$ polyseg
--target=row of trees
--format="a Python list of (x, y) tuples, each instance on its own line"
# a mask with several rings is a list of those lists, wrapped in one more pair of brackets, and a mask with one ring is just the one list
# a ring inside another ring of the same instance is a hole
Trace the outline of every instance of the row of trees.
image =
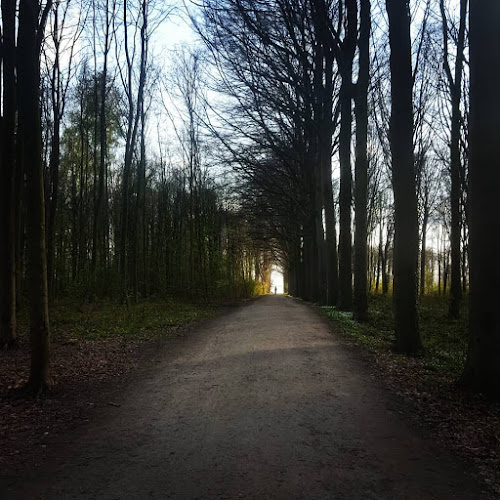
[[(201, 55), (196, 53), (179, 58), (168, 88), (151, 50), (155, 32), (172, 11), (153, 0), (95, 0), (85, 4), (74, 1), (2, 0), (2, 104), (0, 169), (2, 173), (0, 342), (7, 347), (15, 341), (17, 309), (27, 297), (30, 307), (32, 357), (29, 386), (38, 392), (50, 384), (48, 298), (72, 291), (89, 300), (112, 295), (126, 302), (154, 293), (185, 292), (192, 294), (249, 293), (255, 280), (267, 280), (272, 257), (282, 262), (291, 294), (351, 311), (360, 322), (368, 315), (369, 264), (376, 252), (383, 290), (389, 290), (389, 262), (393, 277), (397, 350), (413, 355), (421, 350), (416, 297), (425, 289), (426, 265), (432, 252), (426, 246), (437, 227), (451, 260), (437, 259), (450, 283), (450, 317), (458, 317), (465, 281), (470, 280), (471, 340), (464, 380), (474, 387), (498, 395), (500, 384), (500, 339), (494, 306), (499, 295), (495, 282), (500, 270), (488, 240), (500, 224), (495, 216), (494, 193), (499, 186), (495, 140), (500, 137), (499, 60), (490, 54), (498, 44), (499, 6), (471, 3), (467, 20), (467, 0), (387, 0), (383, 6), (364, 0), (274, 0), (264, 3), (253, 0), (207, 0), (192, 19), (212, 58), (212, 87), (201, 89)], [(208, 173), (209, 157), (202, 121), (223, 146), (216, 164), (229, 164), (238, 172), (237, 198), (230, 201)], [(181, 110), (175, 122), (175, 145), (151, 131), (156, 116), (159, 132), (174, 108)], [(178, 99), (165, 98), (173, 86)]]
[[(38, 393), (51, 385), (49, 305), (61, 295), (85, 302), (109, 298), (126, 303), (153, 295), (172, 294), (199, 297), (244, 297), (253, 294), (260, 283), (269, 283), (270, 256), (251, 241), (249, 221), (234, 211), (226, 188), (210, 175), (210, 150), (200, 128), (199, 56), (186, 54), (176, 57), (176, 70), (169, 76), (152, 62), (154, 32), (172, 11), (154, 0), (97, 0), (86, 3), (71, 0), (42, 3), (37, 0), (6, 0), (2, 2), (2, 68), (1, 173), (0, 346), (9, 347), (16, 343), (18, 310), (28, 303), (30, 308), (31, 366), (28, 388)], [(167, 138), (165, 116), (175, 104), (178, 110), (174, 140)]]
[[(486, 306), (497, 294), (492, 287), (497, 266), (494, 258), (480, 257), (489, 229), (497, 228), (492, 190), (499, 188), (493, 137), (499, 138), (497, 96), (488, 93), (489, 85), (497, 85), (497, 61), (492, 62), (490, 49), (499, 43), (491, 25), (499, 21), (498, 8), (491, 3), (471, 6), (468, 24), (468, 1), (429, 0), (425, 1), (387, 0), (384, 6), (365, 0), (306, 0), (259, 2), (252, 0), (204, 0), (203, 15), (194, 20), (218, 70), (213, 84), (222, 96), (214, 102), (212, 130), (224, 146), (226, 159), (239, 174), (242, 207), (258, 219), (255, 238), (270, 242), (286, 271), (289, 292), (305, 299), (353, 311), (354, 318), (364, 321), (368, 313), (368, 263), (376, 252), (385, 290), (389, 290), (387, 263), (392, 257), (396, 350), (410, 355), (422, 351), (418, 318), (418, 293), (425, 293), (428, 256), (438, 252), (438, 267), (450, 289), (449, 316), (458, 318), (463, 291), (470, 279), (470, 348), (464, 379), (471, 386), (498, 395), (500, 390), (498, 367), (500, 334), (498, 322)], [(440, 248), (427, 249), (433, 230)], [(489, 71), (489, 77), (474, 76), (474, 63), (478, 71)], [(473, 113), (485, 113), (474, 122)], [(490, 16), (482, 30), (483, 16)]]

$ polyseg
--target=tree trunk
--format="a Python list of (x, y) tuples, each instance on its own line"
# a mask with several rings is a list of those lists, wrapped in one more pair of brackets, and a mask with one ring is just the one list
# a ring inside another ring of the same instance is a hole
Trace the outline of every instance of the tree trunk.
[(367, 279), (367, 199), (368, 177), (367, 141), (368, 123), (368, 106), (369, 64), (369, 44), (371, 24), (370, 19), (370, 0), (360, 0), (359, 67), (355, 105), (356, 127), (356, 152), (355, 175), (355, 210), (354, 275), (354, 297), (353, 318), (358, 321), (366, 321), (368, 316)]
[[(20, 0), (18, 41), (19, 57), (18, 61), (19, 89), (21, 96), (19, 110), (19, 120), (22, 131), (27, 191), (27, 231), (30, 319), (31, 364), (28, 385), (29, 389), (38, 393), (49, 387), (51, 383), (49, 340), (50, 334), (49, 326), (45, 230), (43, 175), (39, 91), (39, 42), (43, 35), (43, 27), (39, 27), (38, 18), (40, 6), (37, 0)], [(46, 10), (51, 5), (46, 5)]]
[(426, 242), (428, 219), (428, 213), (427, 200), (424, 207), (424, 212), (422, 226), (422, 238), (421, 247), (420, 270), (420, 295), (425, 295), (425, 283), (426, 273), (425, 275), (426, 267)]
[(352, 306), (352, 250), (351, 217), (352, 185), (351, 160), (352, 110), (351, 102), (352, 98), (352, 69), (357, 37), (357, 0), (346, 0), (347, 20), (346, 34), (342, 46), (339, 64), (342, 81), (340, 92), (340, 106), (341, 110), (339, 144), (340, 178), (340, 192), (339, 197), (340, 219), (339, 250), (339, 308), (343, 310), (350, 310)]
[(450, 293), (449, 316), (456, 319), (460, 316), (460, 305), (462, 297), (461, 276), (461, 227), (462, 217), (460, 209), (461, 199), (462, 181), (460, 151), (460, 127), (461, 120), (460, 103), (461, 99), (466, 20), (467, 0), (460, 0), (460, 21), (458, 35), (456, 56), (454, 64), (454, 77), (452, 75), (448, 60), (448, 33), (446, 16), (444, 6), (444, 0), (440, 0), (440, 7), (443, 25), (444, 55), (444, 65), (450, 90), (452, 111), (451, 116), (450, 159), (451, 185), (450, 202), (451, 216), (450, 237), (451, 259)]
[(408, 354), (416, 354), (422, 350), (418, 322), (417, 299), (418, 227), (417, 202), (413, 152), (413, 112), (412, 95), (413, 81), (411, 59), (410, 14), (407, 0), (386, 0), (386, 7), (389, 19), (389, 26), (391, 82), (391, 97), (392, 103), (390, 127), (390, 137), (392, 160), (392, 178), (395, 207), (394, 221), (395, 225), (394, 258), (394, 292), (396, 351)]
[(380, 229), (380, 238), (377, 255), (376, 275), (375, 284), (375, 291), (377, 294), (379, 293), (380, 281), (381, 264), (382, 258), (383, 249), (381, 231)]
[[(107, 254), (104, 222), (106, 218), (107, 209), (106, 196), (106, 187), (107, 133), (107, 118), (106, 113), (108, 66), (108, 55), (110, 47), (110, 26), (111, 22), (109, 18), (109, 1), (106, 0), (105, 9), (105, 26), (103, 60), (103, 68), (101, 76), (100, 88), (99, 117), (99, 136), (100, 146), (99, 165), (97, 197), (94, 220), (93, 233), (93, 242), (91, 270), (93, 285), (95, 287), (97, 283), (97, 279), (96, 272), (100, 265), (105, 270)], [(95, 105), (98, 106), (97, 100)]]
[(0, 222), (0, 284), (0, 348), (12, 346), (16, 340), (16, 207), (15, 184), (16, 175), (15, 158), (16, 96), (15, 63), (15, 24), (16, 4), (15, 0), (2, 0), (1, 5), (3, 31), (2, 35), (3, 80), (3, 112), (1, 134), (0, 139), (2, 146), (0, 158)]
[[(124, 36), (124, 46), (127, 68), (127, 96), (128, 108), (126, 142), (125, 147), (124, 165), (122, 185), (122, 193), (120, 233), (120, 277), (122, 281), (124, 294), (128, 294), (128, 288), (129, 284), (128, 275), (129, 216), (130, 192), (130, 182), (131, 178), (133, 157), (136, 147), (138, 129), (140, 117), (139, 105), (143, 100), (144, 91), (146, 79), (146, 64), (145, 49), (146, 39), (141, 37), (141, 51), (140, 70), (136, 102), (134, 104), (133, 91), (133, 59), (128, 37), (127, 21), (128, 3), (126, 0), (123, 3), (124, 25), (125, 25)], [(147, 25), (147, 1), (143, 0), (141, 7), (143, 19), (143, 25), (141, 28), (141, 36), (144, 36)]]
[(326, 123), (325, 114), (328, 101), (323, 80), (325, 74), (327, 80), (324, 54), (328, 49), (322, 45), (321, 38), (318, 34), (314, 49), (314, 73), (313, 86), (314, 126), (310, 143), (312, 148), (311, 155), (314, 159), (313, 164), (313, 175), (315, 190), (314, 198), (315, 228), (316, 247), (318, 252), (317, 259), (318, 303), (324, 306), (327, 302), (327, 296), (328, 266), (326, 260), (326, 246), (323, 225), (323, 216), (324, 198), (323, 193), (324, 185), (323, 180), (324, 164), (326, 160), (325, 153), (330, 159), (330, 150), (326, 150), (325, 144), (328, 140), (327, 135), (330, 129)]
[(449, 256), (448, 251), (446, 251), (443, 258), (443, 295), (446, 295), (447, 291), (448, 284), (449, 268)]
[(52, 70), (51, 85), (52, 103), (53, 125), (49, 165), (49, 180), (50, 186), (45, 193), (50, 193), (50, 197), (47, 201), (48, 206), (47, 229), (47, 274), (49, 294), (54, 295), (54, 283), (55, 267), (54, 263), (55, 257), (55, 228), (59, 194), (59, 175), (60, 153), (61, 104), (60, 39), (58, 32), (59, 24), (59, 3), (54, 10), (54, 20), (52, 38), (54, 45), (55, 58)]
[(500, 157), (498, 153), (498, 140), (500, 136), (500, 55), (493, 49), (500, 46), (500, 2), (470, 2), (470, 87), (469, 178), (469, 231), (470, 303), (469, 346), (463, 380), (470, 388), (500, 399), (500, 322), (497, 309), (500, 301), (500, 266), (496, 245), (492, 244), (492, 236), (500, 232), (500, 220), (498, 216), (498, 194), (500, 187)]
[(438, 295), (441, 295), (442, 293), (442, 255), (438, 246)]
[[(50, 177), (50, 191), (51, 195), (48, 208), (49, 212), (47, 220), (47, 270), (48, 286), (51, 296), (54, 294), (54, 280), (55, 274), (54, 270), (55, 252), (55, 228), (59, 189), (59, 173), (60, 151), (60, 114), (59, 105), (54, 104), (53, 110), (54, 114), (54, 122), (49, 165)], [(54, 94), (59, 94), (57, 89)]]

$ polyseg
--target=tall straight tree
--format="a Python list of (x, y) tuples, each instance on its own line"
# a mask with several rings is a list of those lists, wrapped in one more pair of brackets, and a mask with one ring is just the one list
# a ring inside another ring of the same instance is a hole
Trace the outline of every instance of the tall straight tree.
[(367, 141), (368, 119), (368, 97), (369, 75), (369, 46), (371, 22), (370, 17), (370, 0), (360, 0), (360, 29), (358, 45), (359, 49), (359, 64), (358, 79), (356, 87), (357, 91), (355, 98), (356, 135), (355, 191), (355, 238), (354, 261), (354, 292), (353, 315), (356, 320), (363, 321), (367, 320), (368, 310), (367, 287), (367, 199), (368, 177)]
[[(146, 185), (146, 160), (145, 137), (146, 115), (144, 100), (144, 90), (138, 94), (137, 107), (137, 113), (140, 118), (140, 148), (139, 159), (137, 167), (136, 188), (136, 199), (134, 229), (132, 248), (132, 269), (133, 291), (134, 300), (137, 302), (139, 298), (139, 253), (141, 253), (144, 260), (145, 247), (139, 251), (141, 244), (144, 240), (143, 234), (144, 228), (145, 195)], [(146, 77), (146, 73), (148, 49), (148, 0), (142, 0), (141, 5), (140, 54), (141, 54), (140, 65), (140, 69), (141, 81), (144, 89), (144, 81)]]
[(329, 27), (331, 16), (328, 3), (323, 0), (313, 0), (312, 5), (312, 18), (315, 28), (315, 35), (322, 52), (322, 58), (325, 62), (321, 72), (322, 76), (319, 79), (321, 83), (321, 121), (318, 127), (319, 159), (321, 166), (322, 201), (324, 212), (324, 220), (326, 245), (325, 252), (326, 282), (327, 286), (326, 305), (336, 305), (338, 300), (338, 263), (335, 206), (333, 199), (331, 151), (332, 151), (332, 137), (334, 130), (334, 119), (332, 111), (333, 105), (334, 81), (334, 67), (335, 55), (339, 56), (339, 47), (338, 42), (330, 32)]
[(460, 210), (462, 182), (460, 151), (460, 138), (461, 116), (460, 105), (462, 90), (462, 83), (466, 24), (467, 0), (460, 0), (460, 16), (455, 60), (454, 65), (454, 75), (449, 62), (448, 39), (449, 35), (444, 0), (440, 0), (440, 7), (443, 29), (443, 63), (450, 91), (451, 103), (450, 167), (451, 186), (450, 201), (451, 215), (450, 236), (451, 272), (449, 315), (453, 318), (458, 318), (460, 313), (460, 304), (462, 296), (461, 275), (461, 215)]
[[(130, 25), (141, 25), (140, 35), (144, 36), (147, 23), (147, 0), (143, 0), (140, 5), (141, 14), (135, 20), (129, 18), (130, 10), (133, 6), (129, 0), (123, 0), (123, 47), (125, 58), (124, 68), (120, 69), (121, 78), (127, 101), (127, 115), (122, 189), (121, 214), (119, 246), (120, 266), (120, 277), (124, 285), (123, 290), (127, 294), (129, 283), (129, 269), (130, 259), (135, 257), (129, 255), (130, 240), (129, 213), (129, 207), (131, 200), (130, 184), (132, 179), (132, 169), (134, 157), (136, 150), (141, 115), (140, 108), (144, 98), (144, 92), (146, 81), (146, 38), (141, 39), (139, 71), (137, 86), (137, 94), (134, 93), (135, 68), (134, 61), (137, 50), (137, 41), (134, 30), (130, 29)], [(133, 259), (132, 266), (137, 265)]]
[(333, 119), (332, 113), (333, 89), (333, 64), (334, 60), (332, 48), (325, 47), (325, 80), (323, 104), (324, 110), (322, 132), (323, 136), (322, 145), (322, 172), (323, 198), (325, 218), (326, 246), (327, 297), (327, 305), (336, 305), (338, 298), (338, 265), (335, 204), (333, 200), (332, 171), (331, 153), (332, 147)]
[[(116, 1), (107, 0), (104, 3), (104, 11), (102, 14), (102, 19), (104, 34), (102, 42), (102, 55), (103, 61), (102, 72), (99, 79), (96, 74), (95, 89), (100, 83), (100, 92), (97, 92), (99, 101), (99, 166), (96, 207), (93, 224), (92, 250), (91, 273), (94, 284), (96, 286), (96, 274), (98, 266), (101, 265), (102, 270), (107, 264), (108, 253), (106, 245), (106, 232), (107, 234), (106, 222), (109, 218), (108, 213), (108, 206), (106, 195), (107, 165), (106, 166), (108, 152), (107, 135), (107, 106), (106, 106), (108, 94), (108, 62), (112, 39), (113, 34), (112, 30), (114, 19), (116, 12)], [(96, 112), (97, 110), (97, 98), (96, 100)]]
[(470, 118), (469, 141), (469, 251), (470, 273), (470, 306), (469, 345), (464, 380), (470, 387), (500, 399), (500, 321), (497, 310), (500, 299), (500, 261), (492, 239), (500, 230), (500, 219), (498, 215), (498, 195), (500, 188), (500, 157), (498, 153), (498, 144), (500, 136), (500, 55), (495, 49), (500, 46), (500, 1), (472, 1), (470, 5)]
[(12, 345), (16, 338), (16, 286), (15, 263), (15, 212), (14, 182), (15, 178), (15, 139), (16, 117), (16, 89), (15, 66), (15, 28), (16, 0), (1, 0), (2, 24), (3, 108), (2, 124), (0, 141), (2, 146), (0, 162), (1, 181), (0, 186), (0, 282), (0, 348)]
[[(47, 268), (49, 295), (53, 295), (55, 291), (55, 285), (56, 224), (57, 216), (60, 209), (59, 205), (61, 176), (60, 172), (61, 138), (64, 114), (67, 102), (69, 85), (73, 74), (73, 57), (77, 41), (81, 32), (80, 19), (71, 19), (71, 27), (69, 27), (71, 0), (64, 2), (55, 2), (51, 13), (50, 34), (50, 43), (45, 45), (48, 50), (41, 50), (45, 57), (46, 76), (49, 87), (51, 107), (51, 123), (50, 152), (46, 177), (45, 198), (46, 212)], [(74, 36), (69, 40), (68, 33), (74, 30)]]
[[(34, 392), (39, 393), (51, 385), (49, 340), (50, 334), (48, 304), (47, 271), (45, 236), (45, 217), (42, 152), (40, 109), (40, 48), (43, 38), (45, 24), (51, 5), (50, 0), (43, 9), (38, 0), (21, 0), (19, 10), (18, 49), (18, 84), (19, 94), (23, 96), (19, 101), (19, 120), (24, 150), (23, 158), (26, 178), (27, 200), (27, 234), (30, 316), (30, 332), (31, 358), (28, 388)], [(40, 21), (39, 14), (42, 10)]]
[(394, 195), (394, 296), (395, 318), (396, 351), (408, 354), (417, 354), (422, 348), (419, 331), (417, 301), (417, 269), (419, 241), (416, 186), (413, 144), (413, 105), (412, 101), (413, 85), (409, 4), (407, 0), (385, 0), (389, 23), (390, 60), (391, 80), (391, 95), (390, 142), (392, 162), (392, 180)]
[(340, 122), (339, 150), (340, 172), (340, 188), (339, 201), (340, 221), (339, 244), (339, 309), (350, 310), (352, 306), (352, 245), (351, 222), (352, 188), (351, 153), (352, 118), (352, 70), (357, 38), (357, 0), (345, 0), (347, 23), (345, 36), (341, 45), (339, 65), (342, 82), (340, 92), (340, 111), (341, 115)]

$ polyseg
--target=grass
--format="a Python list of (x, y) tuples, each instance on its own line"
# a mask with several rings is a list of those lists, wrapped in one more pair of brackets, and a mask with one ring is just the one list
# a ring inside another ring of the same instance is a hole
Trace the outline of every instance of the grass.
[[(457, 378), (462, 371), (467, 347), (467, 309), (465, 301), (463, 305), (461, 319), (455, 320), (450, 319), (447, 314), (448, 298), (433, 293), (419, 298), (420, 331), (424, 348), (423, 364), (426, 369), (448, 377)], [(352, 314), (342, 312), (330, 307), (323, 308), (327, 316), (347, 335), (373, 353), (391, 351), (394, 340), (394, 321), (392, 307), (392, 296), (387, 296), (371, 294), (369, 298), (369, 319), (366, 323), (360, 324), (352, 320)]]
[(109, 300), (92, 303), (79, 304), (70, 299), (59, 300), (51, 305), (50, 314), (52, 339), (57, 340), (64, 338), (87, 339), (102, 339), (119, 336), (133, 339), (166, 338), (171, 336), (178, 326), (211, 316), (215, 313), (216, 306), (212, 304), (191, 302), (167, 297), (169, 298), (156, 298), (135, 304), (128, 305)]

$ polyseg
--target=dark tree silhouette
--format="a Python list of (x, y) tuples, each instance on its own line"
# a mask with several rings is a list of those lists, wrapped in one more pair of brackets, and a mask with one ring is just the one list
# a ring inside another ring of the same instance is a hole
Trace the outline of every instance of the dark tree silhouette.
[(460, 14), (455, 61), (453, 74), (449, 61), (448, 37), (449, 39), (448, 24), (444, 4), (444, 0), (440, 0), (440, 7), (443, 29), (443, 63), (449, 87), (451, 100), (450, 164), (451, 182), (450, 198), (451, 220), (450, 232), (451, 262), (450, 298), (449, 313), (452, 318), (458, 318), (460, 314), (460, 305), (462, 297), (461, 272), (461, 233), (462, 229), (461, 200), (461, 194), (463, 182), (462, 168), (460, 154), (460, 134), (462, 114), (460, 108), (461, 101), (464, 58), (464, 51), (466, 28), (467, 0), (460, 0)]
[(500, 267), (496, 245), (492, 244), (492, 238), (500, 232), (500, 220), (498, 216), (498, 194), (500, 187), (500, 157), (498, 153), (500, 131), (500, 55), (493, 49), (500, 46), (500, 2), (476, 2), (472, 1), (470, 7), (470, 72), (469, 191), (468, 195), (469, 207), (470, 303), (469, 347), (463, 381), (476, 390), (500, 398), (500, 323), (497, 310), (500, 299)]
[(367, 143), (368, 131), (368, 104), (369, 66), (370, 52), (369, 48), (371, 21), (370, 12), (370, 0), (360, 0), (360, 29), (358, 45), (359, 49), (359, 68), (355, 100), (356, 132), (355, 194), (355, 237), (354, 260), (354, 292), (353, 315), (356, 320), (365, 321), (368, 315), (367, 278), (367, 207), (368, 173)]
[(422, 350), (418, 322), (417, 297), (418, 223), (416, 186), (413, 151), (413, 101), (412, 97), (413, 81), (411, 58), (410, 17), (409, 6), (407, 0), (386, 0), (386, 7), (389, 19), (389, 26), (391, 82), (391, 96), (392, 102), (390, 128), (390, 144), (392, 156), (392, 179), (395, 205), (394, 222), (394, 294), (396, 350), (408, 354), (415, 354)]
[(48, 302), (47, 272), (45, 236), (45, 215), (40, 111), (40, 46), (43, 38), (45, 23), (52, 3), (46, 4), (39, 22), (41, 6), (37, 0), (21, 0), (19, 10), (18, 51), (18, 85), (19, 93), (22, 97), (19, 107), (19, 121), (24, 150), (23, 156), (27, 190), (27, 222), (28, 286), (30, 309), (30, 327), (31, 361), (28, 388), (37, 394), (51, 386), (50, 352), (49, 347), (50, 336)]
[(352, 199), (352, 167), (351, 163), (352, 123), (352, 107), (353, 91), (352, 76), (353, 62), (357, 40), (357, 0), (345, 0), (347, 24), (345, 36), (342, 42), (339, 60), (339, 69), (342, 79), (342, 83), (340, 91), (340, 124), (339, 147), (340, 173), (340, 187), (339, 204), (340, 218), (339, 241), (339, 309), (350, 310), (352, 306), (352, 242), (351, 221)]
[(16, 169), (21, 166), (15, 164), (16, 100), (15, 53), (16, 0), (2, 0), (1, 4), (2, 20), (2, 48), (1, 53), (3, 85), (3, 115), (1, 120), (0, 139), (1, 148), (0, 167), (0, 281), (0, 348), (11, 346), (16, 341), (16, 284), (15, 265), (16, 257), (15, 250), (16, 202), (15, 189)]

